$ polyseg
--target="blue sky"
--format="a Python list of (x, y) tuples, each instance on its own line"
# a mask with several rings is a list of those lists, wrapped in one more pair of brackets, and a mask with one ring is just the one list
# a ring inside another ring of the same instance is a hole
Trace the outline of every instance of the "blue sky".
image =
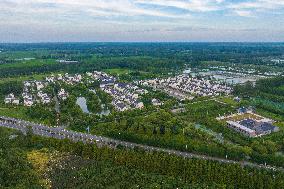
[(227, 41), (239, 42), (240, 41), (259, 41), (263, 42), (272, 41), (284, 41), (284, 0), (0, 0), (0, 42), (72, 42), (109, 41), (116, 42), (121, 41), (138, 42), (142, 41), (149, 42), (177, 41), (188, 42), (196, 41), (200, 42)]

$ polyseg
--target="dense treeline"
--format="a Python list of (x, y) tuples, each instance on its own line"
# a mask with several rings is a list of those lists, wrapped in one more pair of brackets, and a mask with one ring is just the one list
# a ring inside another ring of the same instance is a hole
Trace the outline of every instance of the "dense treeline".
[(263, 79), (257, 81), (255, 85), (252, 85), (252, 83), (247, 83), (244, 85), (237, 85), (234, 90), (234, 94), (247, 98), (254, 98), (254, 100), (250, 102), (258, 108), (266, 110), (266, 111), (274, 113), (279, 115), (284, 116), (284, 77), (277, 77), (273, 78)]
[[(229, 62), (239, 64), (267, 65), (266, 61), (271, 57), (281, 57), (284, 51), (284, 45), (280, 43), (63, 43), (43, 44), (1, 44), (0, 46), (4, 53), (0, 56), (0, 62), (8, 63), (12, 65), (11, 57), (15, 56), (27, 57), (31, 56), (39, 60), (47, 60), (66, 59), (77, 60), (81, 64), (74, 64), (70, 65), (62, 64), (43, 65), (19, 68), (7, 67), (0, 70), (0, 76), (3, 77), (19, 75), (25, 75), (35, 73), (47, 73), (64, 70), (70, 73), (90, 71), (95, 69), (99, 70), (113, 68), (126, 68), (134, 70), (152, 72), (156, 73), (177, 71), (177, 68), (181, 69), (184, 65), (189, 63), (193, 66), (199, 66), (201, 61), (212, 61)], [(7, 50), (10, 54), (5, 53)], [(276, 65), (281, 67), (283, 65)]]
[(113, 163), (109, 161), (101, 161), (86, 159), (85, 159), (78, 156), (74, 157), (69, 157), (64, 160), (64, 164), (63, 168), (60, 166), (54, 166), (50, 174), (50, 179), (53, 184), (53, 188), (66, 188), (70, 189), (77, 188), (102, 188), (100, 189), (108, 188), (143, 188), (147, 189), (158, 188), (168, 189), (177, 188), (189, 188), (193, 189), (208, 188), (219, 188), (217, 184), (212, 185), (208, 186), (208, 184), (193, 184), (182, 180), (178, 178), (160, 174), (154, 173), (150, 173), (146, 171), (136, 169), (127, 167), (123, 165), (118, 165)]
[[(68, 152), (59, 153), (53, 149), (52, 145), (44, 146), (44, 142), (39, 139), (39, 143), (33, 143), (30, 136), (26, 137), (18, 133), (13, 132), (3, 128), (0, 128), (0, 160), (1, 164), (0, 169), (0, 188), (19, 188), (23, 189), (38, 188), (102, 188), (110, 187), (115, 188), (131, 188), (139, 186), (145, 188), (161, 187), (162, 188), (203, 188), (207, 186), (207, 183), (197, 184), (188, 183), (180, 179), (161, 174), (153, 173), (116, 164), (106, 159), (103, 159), (99, 161), (94, 159), (88, 159), (73, 155)], [(217, 188), (218, 184), (210, 186), (210, 188)]]
[(40, 122), (49, 125), (57, 125), (56, 121), (57, 115), (57, 114), (54, 107), (54, 103), (51, 104), (47, 106), (44, 106), (40, 104), (36, 104), (36, 105), (31, 107), (27, 109), (26, 114), (27, 116), (33, 120), (40, 120)]
[(93, 145), (85, 145), (82, 143), (72, 143), (66, 140), (62, 141), (51, 139), (45, 139), (33, 136), (31, 140), (31, 145), (41, 145), (55, 148), (58, 150), (68, 152), (87, 158), (93, 159), (97, 161), (107, 160), (116, 164), (125, 166), (129, 168), (133, 168), (146, 171), (150, 173), (156, 173), (172, 177), (176, 177), (190, 183), (206, 183), (208, 186), (217, 184), (221, 188), (284, 188), (284, 177), (283, 173), (247, 168), (243, 168), (239, 165), (233, 164), (221, 164), (216, 162), (193, 159), (186, 159), (179, 157), (162, 153), (152, 152), (145, 152), (138, 149), (134, 150), (116, 149), (116, 150), (108, 148), (98, 148)]
[(38, 182), (39, 180), (38, 176), (32, 171), (32, 165), (28, 162), (25, 149), (22, 145), (26, 143), (22, 136), (21, 139), (17, 140), (9, 139), (9, 136), (11, 136), (12, 132), (10, 132), (5, 129), (0, 128), (0, 188), (35, 188), (39, 186)]
[(284, 188), (284, 174), (280, 172), (248, 168), (235, 164), (223, 164), (212, 161), (189, 159), (163, 153), (153, 152), (148, 152), (138, 149), (124, 149), (119, 147), (115, 149), (104, 147), (98, 149), (95, 145), (79, 143), (74, 143), (67, 140), (59, 140), (34, 136), (29, 132), (27, 136), (17, 133), (14, 138), (8, 140), (8, 137), (14, 136), (15, 132), (8, 131), (0, 127), (0, 147), (1, 151), (0, 156), (1, 163), (0, 170), (0, 186), (7, 188), (38, 188), (41, 184), (40, 180), (43, 176), (37, 174), (38, 172), (33, 170), (35, 165), (29, 162), (26, 154), (35, 150), (46, 149), (59, 151), (63, 156), (59, 158), (54, 164), (48, 164), (48, 169), (43, 173), (51, 182), (52, 188), (104, 188), (108, 187), (121, 188), (128, 188), (140, 186), (138, 188), (152, 188), (154, 187), (163, 188), (253, 188), (251, 189), (264, 188), (279, 189)]
[[(263, 79), (256, 81), (256, 84), (254, 85), (250, 82), (245, 83), (247, 84), (241, 85), (237, 85), (234, 90), (234, 93), (237, 95), (247, 96), (252, 97), (256, 96), (261, 97), (271, 98), (281, 102), (283, 100), (284, 90), (284, 77), (274, 77), (276, 78), (271, 78)], [(279, 98), (278, 100), (276, 99)]]
[(284, 43), (39, 43), (37, 44), (0, 44), (0, 48), (9, 51), (33, 51), (37, 50), (44, 51), (48, 50), (50, 55), (53, 52), (62, 52), (63, 56), (67, 52), (65, 51), (80, 53), (86, 52), (89, 54), (97, 54), (109, 56), (151, 56), (166, 57), (181, 56), (184, 58), (193, 58), (197, 60), (211, 59), (212, 60), (238, 60), (241, 56), (244, 59), (252, 59), (261, 56), (275, 56), (282, 55), (284, 50)]
[[(13, 94), (19, 97), (22, 92), (23, 88), (23, 83), (18, 81), (8, 81), (10, 82), (0, 83), (0, 98), (3, 99), (4, 99), (5, 96), (11, 93), (15, 93)], [(3, 103), (3, 101), (0, 102), (1, 103)]]
[(12, 66), (0, 68), (0, 77), (4, 77), (22, 75), (30, 75), (36, 73), (48, 73), (62, 71), (70, 73), (83, 73), (89, 71), (108, 69), (115, 68), (121, 68), (130, 69), (136, 71), (143, 71), (153, 73), (167, 73), (171, 71), (175, 71), (183, 68), (185, 62), (181, 60), (173, 60), (165, 58), (156, 58), (140, 56), (141, 57), (100, 57), (94, 56), (94, 57), (83, 59), (80, 63), (74, 64), (67, 64), (57, 63), (41, 65), (42, 64), (31, 66), (14, 67)]

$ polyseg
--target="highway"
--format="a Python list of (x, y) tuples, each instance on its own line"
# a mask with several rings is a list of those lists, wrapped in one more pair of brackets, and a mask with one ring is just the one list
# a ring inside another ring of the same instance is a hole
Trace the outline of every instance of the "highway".
[(105, 145), (112, 147), (119, 145), (123, 146), (127, 148), (132, 148), (137, 147), (143, 149), (147, 151), (153, 151), (162, 152), (187, 158), (193, 158), (207, 160), (217, 161), (221, 163), (238, 164), (245, 166), (253, 167), (263, 169), (268, 169), (276, 171), (276, 170), (284, 172), (284, 168), (258, 164), (244, 161), (237, 161), (214, 157), (192, 153), (179, 151), (151, 146), (129, 142), (118, 140), (100, 136), (83, 133), (71, 131), (58, 127), (49, 127), (41, 124), (37, 124), (17, 119), (0, 116), (0, 127), (4, 127), (17, 130), (22, 132), (22, 133), (26, 134), (29, 127), (31, 127), (33, 134), (44, 137), (49, 137), (59, 139), (68, 139), (72, 141), (76, 142), (80, 141), (84, 143), (91, 143)]

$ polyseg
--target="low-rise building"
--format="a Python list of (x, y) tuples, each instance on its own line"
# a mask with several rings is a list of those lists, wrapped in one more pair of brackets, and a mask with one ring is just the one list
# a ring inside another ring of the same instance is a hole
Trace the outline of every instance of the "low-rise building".
[(253, 130), (244, 126), (237, 122), (231, 121), (227, 121), (227, 126), (230, 128), (234, 129), (234, 130), (243, 134), (250, 137), (256, 137), (256, 132)]
[(44, 83), (39, 81), (34, 82), (36, 83), (37, 92), (38, 91), (39, 91), (45, 87)]
[(41, 91), (39, 91), (38, 93), (38, 97), (42, 100), (40, 100), (43, 104), (47, 104), (51, 102), (51, 100), (49, 96), (47, 95), (49, 94), (44, 93)]
[(34, 103), (32, 96), (33, 95), (29, 95), (25, 98), (24, 99), (24, 106), (28, 106), (29, 107), (33, 105)]
[(67, 60), (58, 60), (56, 61), (62, 64), (75, 64), (79, 63), (79, 61)]
[(113, 97), (112, 105), (119, 111), (124, 111), (133, 108), (140, 108), (138, 109), (144, 108), (144, 104), (139, 99), (139, 95), (147, 93), (148, 91), (137, 86), (131, 83), (126, 83), (116, 82), (116, 78), (112, 76), (107, 75), (106, 73), (100, 72), (92, 72), (94, 73), (89, 73), (90, 76), (99, 81), (100, 81), (100, 88), (105, 92), (111, 96)]
[(49, 76), (51, 77), (46, 77), (46, 79), (45, 80), (50, 83), (54, 83), (55, 81), (56, 80), (54, 75)]
[(252, 119), (251, 119), (247, 118), (249, 119), (244, 119), (240, 121), (227, 121), (227, 123), (228, 127), (233, 129), (247, 136), (252, 137), (257, 137), (273, 133), (274, 132), (278, 132), (279, 130), (279, 128), (271, 124), (271, 123), (259, 121)]
[(160, 90), (165, 92), (169, 95), (174, 97), (180, 100), (191, 99), (195, 98), (192, 96), (217, 96), (223, 94), (229, 94), (233, 91), (232, 90), (228, 85), (222, 84), (209, 80), (197, 78), (190, 77), (189, 75), (183, 74), (184, 75), (179, 75), (177, 76), (164, 79), (157, 79), (159, 78), (143, 81), (139, 81), (138, 83), (145, 86), (151, 87), (156, 90)]
[(58, 93), (58, 97), (63, 100), (66, 100), (67, 99), (69, 95), (68, 92), (66, 92), (62, 87), (61, 89)]
[(152, 104), (155, 106), (160, 106), (164, 104), (159, 100), (154, 98), (153, 100), (152, 98)]
[(20, 100), (17, 98), (15, 96), (12, 92), (11, 94), (7, 95), (4, 100), (4, 101), (6, 104), (10, 104), (19, 105), (20, 104)]

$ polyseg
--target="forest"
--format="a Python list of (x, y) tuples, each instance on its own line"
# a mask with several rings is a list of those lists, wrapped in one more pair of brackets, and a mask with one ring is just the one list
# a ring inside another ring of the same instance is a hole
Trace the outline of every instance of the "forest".
[[(260, 66), (271, 64), (267, 59), (274, 57), (282, 57), (284, 50), (284, 43), (51, 43), (49, 44), (41, 43), (39, 44), (0, 44), (0, 48), (4, 50), (0, 55), (0, 77), (4, 77), (22, 75), (27, 75), (35, 73), (46, 73), (64, 71), (71, 73), (114, 68), (127, 68), (136, 71), (141, 71), (159, 74), (157, 73), (177, 72), (182, 69), (185, 65), (196, 66), (200, 66), (200, 62), (205, 61), (216, 61), (241, 65), (256, 65)], [(24, 66), (19, 66), (19, 62), (16, 58), (27, 58), (31, 57), (42, 62), (34, 66), (34, 60), (26, 60)], [(70, 65), (57, 63), (53, 60), (66, 59), (79, 61), (79, 63)], [(283, 67), (281, 64), (277, 67)]]
[(79, 143), (73, 143), (67, 140), (61, 140), (37, 137), (29, 133), (25, 136), (19, 133), (0, 128), (1, 152), (0, 186), (7, 188), (39, 188), (43, 187), (62, 188), (129, 188), (141, 186), (143, 188), (171, 188), (175, 187), (184, 188), (277, 188), (284, 188), (284, 174), (280, 172), (253, 169), (232, 164), (221, 164), (217, 162), (193, 159), (188, 159), (166, 154), (154, 152), (145, 152), (138, 149), (133, 150), (120, 148), (112, 149), (107, 147), (97, 148), (95, 145)]

